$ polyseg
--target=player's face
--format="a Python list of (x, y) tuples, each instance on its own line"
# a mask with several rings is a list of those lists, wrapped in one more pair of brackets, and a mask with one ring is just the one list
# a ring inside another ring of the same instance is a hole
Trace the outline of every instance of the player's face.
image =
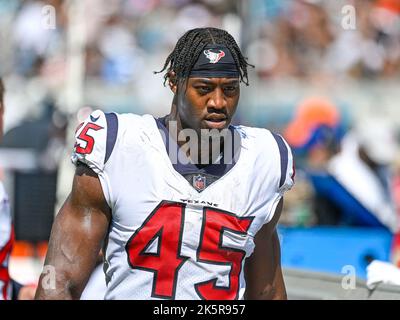
[(183, 128), (191, 128), (197, 131), (201, 129), (223, 129), (228, 127), (236, 110), (240, 94), (239, 78), (188, 78), (186, 87), (186, 82), (183, 83), (178, 93), (178, 111)]

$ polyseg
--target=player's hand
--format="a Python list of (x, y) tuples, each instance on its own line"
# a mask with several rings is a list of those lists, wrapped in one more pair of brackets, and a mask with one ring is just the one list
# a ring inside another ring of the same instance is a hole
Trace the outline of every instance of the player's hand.
[(24, 285), (20, 290), (18, 294), (18, 300), (33, 300), (35, 296), (37, 286), (35, 285)]

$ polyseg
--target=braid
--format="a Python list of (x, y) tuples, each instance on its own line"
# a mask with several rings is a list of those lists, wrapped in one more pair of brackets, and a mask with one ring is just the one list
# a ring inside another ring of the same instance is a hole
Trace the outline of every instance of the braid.
[(197, 28), (188, 31), (179, 39), (173, 51), (169, 55), (166, 60), (163, 67), (160, 71), (153, 73), (160, 73), (166, 70), (168, 71), (164, 75), (164, 85), (170, 77), (170, 71), (174, 71), (178, 79), (187, 78), (189, 75), (200, 54), (208, 44), (218, 44), (225, 45), (230, 51), (232, 55), (240, 74), (240, 80), (247, 85), (249, 85), (247, 67), (249, 66), (254, 67), (254, 65), (249, 64), (246, 59), (242, 54), (240, 49), (233, 37), (229, 33), (224, 30), (215, 28)]

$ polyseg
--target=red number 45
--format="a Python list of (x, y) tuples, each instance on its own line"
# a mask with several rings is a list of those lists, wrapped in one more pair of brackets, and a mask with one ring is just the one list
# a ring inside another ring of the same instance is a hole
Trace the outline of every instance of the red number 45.
[[(173, 299), (176, 291), (177, 277), (179, 270), (188, 258), (180, 255), (183, 231), (185, 205), (181, 203), (162, 201), (153, 211), (138, 230), (132, 235), (126, 246), (130, 266), (135, 269), (150, 271), (154, 273), (152, 292), (153, 297)], [(229, 287), (218, 287), (216, 278), (205, 282), (194, 284), (197, 293), (201, 299), (237, 299), (239, 290), (239, 278), (245, 253), (244, 251), (223, 246), (222, 242), (224, 230), (245, 235), (253, 218), (242, 218), (227, 212), (210, 208), (203, 208), (203, 222), (199, 246), (197, 252), (197, 260), (202, 263), (222, 265), (228, 265), (231, 269), (229, 273)], [(157, 252), (147, 252), (148, 247), (158, 238)]]

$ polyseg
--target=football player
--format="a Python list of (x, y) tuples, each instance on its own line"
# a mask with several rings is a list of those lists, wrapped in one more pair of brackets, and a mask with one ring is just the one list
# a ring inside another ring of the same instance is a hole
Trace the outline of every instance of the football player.
[[(20, 299), (21, 300), (30, 300), (34, 298), (36, 287), (33, 285), (23, 286), (10, 278), (8, 267), (14, 240), (14, 232), (8, 198), (2, 183), (0, 182), (0, 300)], [(4, 104), (3, 95), (4, 97), (4, 85), (2, 80), (0, 77), (0, 143), (3, 135), (3, 126)]]
[(234, 39), (227, 31), (214, 28), (199, 28), (187, 31), (179, 40), (164, 64), (165, 79), (173, 93), (171, 111), (167, 116), (157, 119), (150, 115), (104, 113), (98, 110), (92, 113), (85, 122), (78, 127), (72, 160), (76, 167), (72, 190), (54, 222), (45, 264), (53, 266), (56, 271), (56, 285), (53, 289), (39, 286), (36, 297), (40, 299), (78, 299), (92, 271), (102, 243), (105, 255), (104, 268), (107, 284), (106, 299), (286, 299), (286, 293), (280, 262), (280, 247), (276, 227), (281, 211), (283, 194), (293, 186), (294, 170), (291, 151), (282, 137), (264, 129), (229, 125), (239, 102), (240, 82), (248, 83), (247, 62)]

